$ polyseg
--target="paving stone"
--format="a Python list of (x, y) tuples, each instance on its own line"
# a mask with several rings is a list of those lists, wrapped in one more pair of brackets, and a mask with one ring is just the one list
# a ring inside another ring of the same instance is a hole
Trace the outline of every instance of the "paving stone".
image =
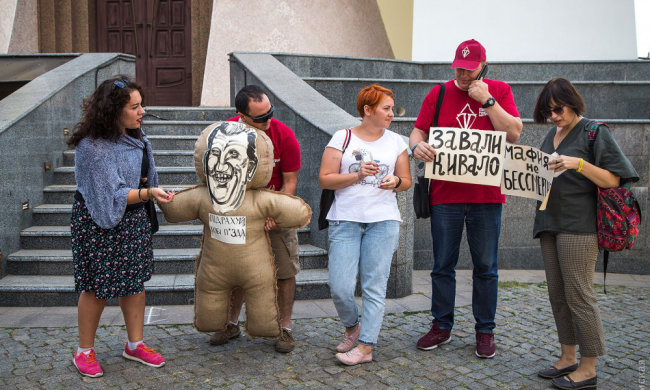
[[(385, 317), (378, 343), (373, 352), (375, 362), (347, 368), (336, 361), (333, 348), (340, 340), (343, 328), (338, 318), (295, 319), (293, 324), (297, 347), (292, 353), (284, 355), (275, 353), (272, 340), (241, 337), (219, 347), (208, 345), (209, 335), (197, 332), (191, 325), (150, 325), (145, 328), (146, 342), (164, 355), (168, 363), (165, 367), (157, 369), (126, 360), (121, 355), (127, 333), (123, 326), (103, 326), (98, 329), (95, 348), (106, 376), (96, 379), (81, 377), (71, 363), (71, 357), (78, 337), (76, 328), (0, 328), (0, 388), (110, 388), (123, 389), (146, 388), (168, 388), (301, 389), (305, 388), (330, 389), (357, 387), (367, 389), (403, 388), (470, 389), (547, 389), (551, 382), (536, 376), (536, 371), (555, 362), (559, 355), (559, 347), (546, 289), (531, 285), (524, 288), (501, 288), (495, 335), (497, 354), (494, 359), (476, 359), (475, 354), (474, 325), (471, 307), (457, 307), (452, 342), (431, 351), (421, 351), (414, 347), (419, 337), (429, 330), (431, 316), (429, 312), (390, 314)], [(650, 296), (650, 288), (622, 287), (598, 296), (609, 354), (598, 361), (600, 389), (639, 389), (647, 383), (647, 358), (650, 354), (646, 333), (650, 315), (650, 300), (638, 300), (639, 296)]]

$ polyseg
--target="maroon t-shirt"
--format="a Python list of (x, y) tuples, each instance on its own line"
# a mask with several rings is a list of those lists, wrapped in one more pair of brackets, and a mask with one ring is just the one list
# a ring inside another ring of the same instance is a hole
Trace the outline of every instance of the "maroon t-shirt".
[[(445, 94), (438, 120), (438, 127), (444, 127), (465, 128), (483, 130), (495, 130), (486, 111), (481, 107), (481, 103), (469, 97), (468, 92), (459, 89), (455, 84), (453, 79), (445, 83)], [(500, 187), (436, 180), (431, 180), (431, 205), (451, 203), (505, 203), (505, 195), (502, 195)], [(486, 79), (482, 79), (488, 86), (489, 92), (506, 112), (519, 118), (519, 115), (510, 86), (504, 82)], [(425, 98), (414, 127), (428, 134), (432, 123), (440, 87), (436, 85)]]
[[(265, 131), (266, 135), (271, 139), (274, 149), (274, 164), (271, 179), (267, 185), (267, 189), (280, 190), (283, 184), (283, 180), (282, 173), (298, 171), (301, 166), (300, 147), (293, 131), (287, 125), (272, 117), (269, 129)], [(227, 120), (229, 121), (239, 121), (240, 117), (236, 116)]]

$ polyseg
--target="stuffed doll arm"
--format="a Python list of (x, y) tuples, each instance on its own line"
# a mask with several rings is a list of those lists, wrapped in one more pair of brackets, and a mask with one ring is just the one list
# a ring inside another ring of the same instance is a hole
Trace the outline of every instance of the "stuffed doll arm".
[(263, 189), (263, 190), (256, 191), (256, 195), (261, 199), (253, 204), (259, 205), (262, 214), (268, 217), (272, 217), (275, 221), (278, 227), (283, 228), (300, 228), (306, 226), (309, 222), (312, 214), (311, 209), (307, 203), (299, 197), (288, 194)]
[(166, 220), (173, 223), (184, 222), (200, 218), (199, 217), (201, 200), (207, 191), (206, 186), (199, 186), (181, 191), (175, 194), (174, 202), (164, 204), (160, 203), (158, 204), (163, 213)]

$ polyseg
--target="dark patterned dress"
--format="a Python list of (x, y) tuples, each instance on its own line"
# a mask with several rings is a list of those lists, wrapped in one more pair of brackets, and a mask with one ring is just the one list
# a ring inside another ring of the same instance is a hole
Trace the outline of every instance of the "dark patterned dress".
[(144, 282), (150, 280), (154, 270), (151, 224), (145, 210), (141, 207), (131, 211), (126, 211), (119, 224), (113, 228), (105, 229), (98, 226), (92, 219), (84, 203), (75, 199), (72, 212), (71, 225), (71, 233), (75, 283), (75, 291), (80, 292), (95, 292), (96, 298), (105, 299), (136, 294), (144, 290)]

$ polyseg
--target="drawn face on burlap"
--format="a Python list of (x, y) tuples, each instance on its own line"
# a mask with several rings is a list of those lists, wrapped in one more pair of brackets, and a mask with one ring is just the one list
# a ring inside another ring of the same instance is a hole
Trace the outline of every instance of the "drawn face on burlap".
[(257, 135), (254, 129), (245, 126), (236, 122), (223, 122), (213, 129), (207, 139), (207, 149), (203, 157), (204, 171), (214, 210), (219, 213), (225, 214), (238, 209), (242, 204), (245, 194), (247, 184), (253, 177), (256, 171), (258, 162), (256, 154), (256, 141)]

